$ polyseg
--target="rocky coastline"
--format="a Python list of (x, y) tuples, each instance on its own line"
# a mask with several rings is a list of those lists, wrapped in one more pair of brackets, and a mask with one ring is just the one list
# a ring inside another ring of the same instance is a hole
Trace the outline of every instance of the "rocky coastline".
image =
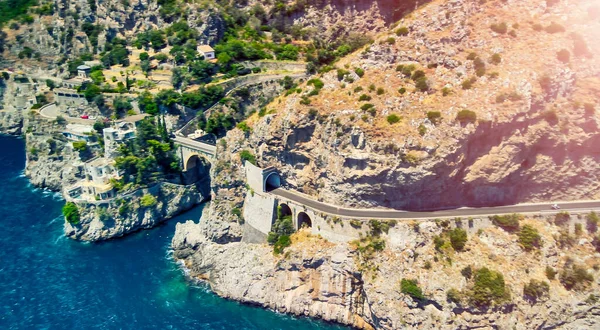
[(64, 231), (66, 236), (73, 239), (85, 241), (98, 241), (116, 238), (143, 229), (151, 228), (177, 215), (186, 211), (207, 200), (210, 195), (203, 191), (200, 185), (190, 185), (186, 186), (162, 182), (151, 187), (140, 189), (127, 194), (121, 195), (107, 203), (77, 203), (80, 214), (80, 220), (76, 223), (64, 222)]
[[(281, 255), (274, 255), (272, 247), (266, 244), (249, 244), (241, 241), (215, 242), (212, 238), (223, 237), (221, 221), (214, 221), (214, 209), (211, 204), (198, 224), (192, 221), (178, 224), (172, 243), (174, 258), (182, 264), (190, 278), (208, 283), (213, 291), (222, 297), (293, 315), (313, 317), (362, 329), (461, 329), (484, 328), (509, 329), (554, 328), (569, 329), (593, 328), (600, 325), (600, 303), (594, 298), (598, 288), (597, 279), (583, 290), (566, 290), (561, 281), (546, 279), (548, 267), (558, 270), (572, 263), (589, 266), (596, 279), (599, 254), (590, 244), (592, 234), (581, 236), (569, 250), (568, 257), (556, 238), (564, 229), (571, 230), (581, 222), (581, 216), (575, 217), (568, 225), (555, 226), (551, 218), (531, 218), (522, 222), (539, 229), (544, 243), (539, 251), (525, 251), (519, 245), (515, 235), (493, 226), (488, 218), (463, 220), (461, 224), (449, 221), (451, 227), (460, 226), (467, 229), (469, 240), (464, 251), (440, 253), (433, 244), (435, 238), (446, 230), (440, 220), (398, 222), (385, 236), (386, 248), (365, 260), (355, 242), (331, 243), (305, 229), (292, 236), (292, 245)], [(450, 288), (469, 294), (471, 280), (466, 278), (462, 270), (468, 267), (474, 269), (485, 267), (504, 273), (511, 302), (489, 308), (473, 307), (463, 300), (459, 302), (449, 300), (447, 293)], [(522, 293), (530, 279), (549, 282), (549, 294), (534, 302)], [(426, 298), (415, 299), (401, 291), (401, 279), (416, 279)], [(476, 223), (471, 229), (467, 223)]]

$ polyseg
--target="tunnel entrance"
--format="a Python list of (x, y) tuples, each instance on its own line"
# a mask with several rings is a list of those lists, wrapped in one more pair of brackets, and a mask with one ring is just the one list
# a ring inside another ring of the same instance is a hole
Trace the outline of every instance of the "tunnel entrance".
[(300, 212), (298, 215), (298, 222), (297, 220), (298, 225), (298, 229), (305, 228), (311, 228), (312, 226), (312, 221), (310, 217), (304, 212)]
[(279, 174), (277, 173), (270, 173), (265, 180), (265, 191), (268, 192), (278, 188), (281, 186), (281, 178)]

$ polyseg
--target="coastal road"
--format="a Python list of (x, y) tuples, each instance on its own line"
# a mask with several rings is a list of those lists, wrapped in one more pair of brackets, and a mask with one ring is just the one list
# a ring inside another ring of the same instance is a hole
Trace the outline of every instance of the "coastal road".
[(562, 211), (573, 212), (577, 211), (582, 212), (591, 211), (595, 210), (600, 212), (600, 201), (590, 201), (556, 202), (562, 208), (559, 210), (552, 210), (552, 203), (519, 204), (506, 206), (471, 208), (465, 207), (461, 208), (435, 211), (414, 212), (380, 208), (368, 209), (356, 209), (339, 207), (314, 200), (312, 197), (298, 192), (278, 188), (269, 192), (274, 195), (306, 206), (312, 209), (333, 215), (350, 218), (383, 219), (420, 219), (457, 217), (486, 216), (517, 213), (557, 213)]

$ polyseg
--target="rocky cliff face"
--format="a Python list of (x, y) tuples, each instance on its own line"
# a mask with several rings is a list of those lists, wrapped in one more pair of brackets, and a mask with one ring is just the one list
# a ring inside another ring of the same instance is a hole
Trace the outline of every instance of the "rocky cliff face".
[[(292, 245), (280, 256), (274, 256), (270, 246), (238, 242), (218, 245), (204, 234), (207, 228), (203, 223), (212, 221), (212, 215), (208, 212), (199, 224), (189, 221), (184, 224), (178, 224), (173, 242), (174, 256), (183, 262), (191, 277), (208, 282), (213, 290), (221, 296), (291, 314), (316, 317), (364, 329), (434, 328), (443, 329), (495, 328), (504, 329), (559, 328), (571, 329), (596, 327), (600, 325), (600, 305), (597, 299), (590, 299), (598, 289), (598, 270), (600, 255), (590, 243), (590, 235), (582, 234), (567, 248), (555, 239), (563, 229), (539, 220), (527, 220), (523, 223), (539, 228), (544, 246), (538, 251), (527, 252), (517, 244), (517, 236), (490, 226), (486, 219), (474, 219), (469, 222), (475, 228), (469, 228), (466, 221), (460, 222), (469, 233), (469, 239), (464, 251), (437, 250), (433, 243), (434, 237), (447, 230), (442, 222), (398, 223), (385, 236), (387, 249), (366, 257), (354, 243), (336, 245), (302, 231), (292, 236)], [(503, 273), (511, 301), (494, 308), (472, 308), (465, 301), (455, 302), (447, 300), (447, 291), (452, 288), (468, 296), (473, 279), (465, 277), (463, 269), (469, 266), (474, 270), (485, 267)], [(559, 271), (573, 263), (582, 265), (595, 279), (583, 290), (566, 290), (558, 280), (548, 280), (545, 274), (547, 266)], [(523, 286), (532, 279), (549, 282), (549, 294), (533, 302), (523, 295)], [(402, 292), (400, 284), (402, 279), (415, 279), (427, 297), (419, 302)]]
[(188, 210), (207, 199), (206, 192), (195, 186), (184, 186), (165, 183), (160, 183), (152, 187), (135, 191), (134, 193), (123, 195), (107, 204), (78, 204), (81, 217), (79, 224), (72, 224), (65, 222), (64, 229), (66, 236), (74, 239), (86, 241), (100, 241), (123, 236), (132, 232), (153, 227), (162, 222), (176, 215)]
[(80, 153), (72, 149), (72, 142), (68, 141), (62, 134), (60, 130), (60, 125), (33, 118), (33, 120), (27, 120), (26, 149), (26, 164), (25, 173), (33, 185), (43, 188), (47, 188), (56, 191), (61, 191), (63, 187), (74, 184), (76, 181), (84, 178), (83, 167), (84, 165)]
[[(593, 147), (599, 140), (597, 106), (597, 55), (600, 51), (591, 41), (597, 37), (597, 21), (588, 16), (588, 4), (583, 4), (571, 11), (565, 4), (543, 7), (527, 2), (516, 2), (499, 6), (453, 1), (431, 3), (399, 23), (396, 30), (384, 35), (373, 45), (339, 62), (337, 70), (314, 77), (324, 84), (315, 97), (308, 94), (315, 88), (311, 85), (302, 86), (305, 92), (277, 99), (270, 108), (275, 114), (256, 119), (248, 143), (253, 146), (261, 164), (275, 166), (282, 171), (286, 185), (331, 203), (360, 207), (382, 206), (413, 210), (446, 207), (492, 205), (532, 201), (585, 199), (596, 198), (600, 194), (598, 161), (600, 156)], [(572, 55), (568, 64), (557, 58), (562, 50)], [(463, 109), (477, 118), (462, 120), (457, 117)], [(425, 77), (426, 86), (418, 85), (416, 73)], [(507, 28), (503, 33), (497, 32), (500, 25)], [(527, 23), (526, 17), (533, 17), (532, 23)], [(389, 122), (395, 115), (399, 122)], [(362, 69), (360, 76), (353, 71)]]

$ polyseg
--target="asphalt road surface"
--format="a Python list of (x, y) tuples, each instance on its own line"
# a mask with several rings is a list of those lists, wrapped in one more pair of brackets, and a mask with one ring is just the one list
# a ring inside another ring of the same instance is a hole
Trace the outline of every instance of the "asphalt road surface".
[(577, 211), (585, 211), (600, 210), (600, 201), (556, 202), (562, 208), (559, 210), (552, 210), (553, 203), (519, 204), (515, 205), (492, 207), (468, 208), (463, 208), (434, 211), (414, 212), (379, 208), (375, 209), (355, 209), (339, 207), (317, 201), (306, 195), (292, 191), (278, 188), (269, 192), (274, 195), (291, 200), (315, 210), (330, 214), (344, 217), (357, 218), (392, 219), (408, 219), (431, 218), (483, 216), (519, 213), (538, 213), (543, 212), (556, 213), (562, 211), (572, 212)]

